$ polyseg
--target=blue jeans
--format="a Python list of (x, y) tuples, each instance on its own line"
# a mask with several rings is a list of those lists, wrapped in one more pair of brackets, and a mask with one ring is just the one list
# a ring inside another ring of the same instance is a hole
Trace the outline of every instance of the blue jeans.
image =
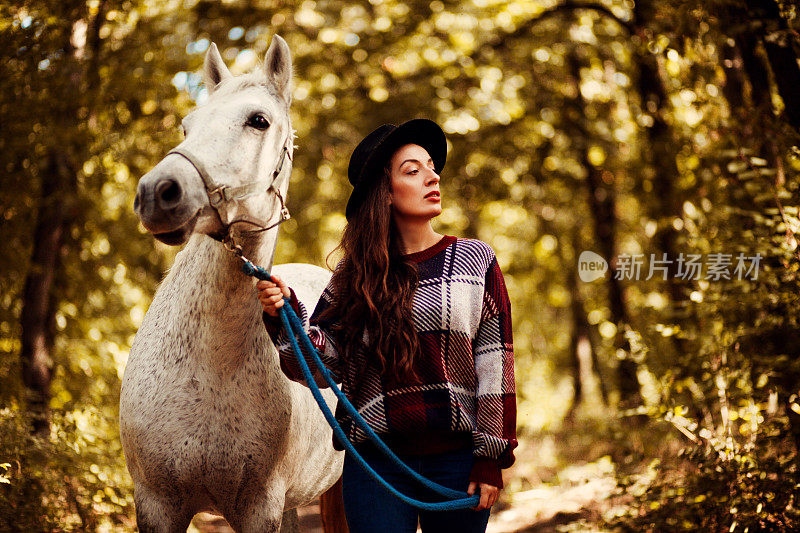
[[(351, 533), (415, 533), (418, 521), (424, 533), (485, 533), (491, 509), (476, 511), (469, 509), (446, 511), (424, 511), (402, 502), (371, 478), (353, 458), (347, 453), (344, 463), (342, 478), (343, 501), (346, 518)], [(428, 455), (398, 455), (407, 465), (429, 479), (450, 488), (466, 492), (474, 459), (471, 448), (458, 451)], [(444, 499), (402, 471), (381, 452), (373, 447), (358, 446), (358, 450), (370, 466), (401, 493), (418, 500), (434, 502)]]

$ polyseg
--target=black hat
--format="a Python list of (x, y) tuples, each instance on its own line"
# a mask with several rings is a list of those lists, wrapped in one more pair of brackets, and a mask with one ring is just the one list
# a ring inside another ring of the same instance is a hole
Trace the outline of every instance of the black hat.
[(365, 137), (355, 148), (350, 158), (348, 169), (348, 180), (354, 187), (347, 204), (345, 217), (349, 220), (366, 197), (366, 193), (379, 177), (379, 173), (389, 157), (401, 146), (411, 143), (419, 145), (426, 149), (433, 161), (436, 173), (440, 174), (445, 163), (447, 150), (445, 134), (436, 123), (428, 119), (412, 119), (397, 126), (390, 124), (381, 125)]

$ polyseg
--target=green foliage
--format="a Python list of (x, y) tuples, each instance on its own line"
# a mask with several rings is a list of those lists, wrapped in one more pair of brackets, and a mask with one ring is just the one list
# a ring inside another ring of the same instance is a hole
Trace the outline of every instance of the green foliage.
[(58, 412), (53, 420), (50, 438), (44, 439), (32, 436), (25, 415), (14, 408), (0, 410), (0, 502), (0, 531), (92, 531), (122, 526), (130, 527), (133, 508), (132, 491), (129, 478), (125, 475), (121, 449), (112, 421), (106, 420), (89, 407), (81, 411)]
[[(800, 527), (800, 510), (797, 505), (800, 494), (796, 464), (788, 456), (785, 442), (772, 442), (773, 447), (762, 446), (749, 450), (739, 450), (727, 453), (710, 445), (689, 447), (681, 451), (679, 460), (672, 460), (669, 465), (658, 465), (660, 472), (642, 494), (637, 496), (624, 514), (610, 521), (609, 525), (623, 531), (794, 531)], [(621, 484), (624, 489), (632, 482), (627, 477)], [(766, 440), (773, 440), (764, 434)]]
[[(724, 253), (732, 260), (731, 276), (701, 280), (684, 286), (686, 298), (665, 306), (642, 307), (642, 324), (656, 323), (640, 329), (646, 367), (653, 380), (650, 397), (642, 410), (655, 424), (668, 423), (686, 439), (680, 455), (660, 454), (652, 481), (636, 498), (627, 513), (611, 522), (622, 531), (791, 531), (800, 526), (797, 499), (800, 493), (797, 420), (792, 420), (800, 375), (796, 351), (798, 275), (796, 201), (800, 181), (793, 154), (800, 138), (773, 109), (757, 108), (759, 81), (752, 70), (743, 73), (751, 91), (737, 92), (735, 81), (738, 73), (731, 62), (723, 59), (724, 47), (742, 32), (733, 19), (746, 13), (756, 21), (769, 10), (769, 3), (751, 7), (735, 2), (717, 2), (714, 6), (683, 1), (680, 8), (704, 14), (704, 25), (688, 28), (680, 13), (658, 28), (666, 46), (666, 85), (671, 90), (669, 112), (677, 115), (688, 96), (704, 120), (671, 124), (683, 146), (677, 150), (679, 212), (658, 223), (679, 228), (680, 251), (699, 254)], [(756, 275), (735, 276), (732, 269), (739, 253), (749, 257), (761, 255)], [(728, 97), (724, 107), (712, 98), (700, 97), (712, 86)], [(778, 20), (761, 19), (765, 39), (780, 25)], [(785, 97), (774, 84), (765, 98), (774, 103)], [(742, 55), (749, 41), (738, 41)], [(621, 486), (628, 487), (633, 478), (625, 477)], [(663, 15), (673, 8), (661, 6)]]

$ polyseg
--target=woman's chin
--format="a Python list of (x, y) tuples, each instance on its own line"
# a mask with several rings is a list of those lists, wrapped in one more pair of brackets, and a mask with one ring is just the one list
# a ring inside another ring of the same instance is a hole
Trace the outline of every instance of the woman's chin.
[(393, 206), (392, 211), (393, 214), (396, 219), (402, 220), (427, 219), (431, 219), (442, 214), (442, 209), (441, 204), (437, 203), (436, 205), (428, 205), (420, 207), (416, 209), (400, 210)]
[(432, 213), (431, 217), (432, 216), (433, 217), (437, 216), (441, 214), (443, 210), (440, 203), (436, 203), (438, 204), (428, 211)]

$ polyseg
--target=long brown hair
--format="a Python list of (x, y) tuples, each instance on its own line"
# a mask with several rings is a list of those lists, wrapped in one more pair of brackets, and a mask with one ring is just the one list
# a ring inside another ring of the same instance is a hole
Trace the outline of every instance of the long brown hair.
[[(331, 329), (345, 358), (360, 349), (365, 349), (368, 364), (373, 363), (382, 374), (403, 382), (416, 382), (418, 377), (413, 367), (420, 346), (412, 318), (411, 300), (419, 278), (414, 264), (404, 261), (399, 232), (391, 215), (390, 194), (391, 180), (390, 167), (388, 161), (377, 183), (370, 188), (362, 204), (347, 223), (341, 241), (331, 254), (341, 248), (345, 254), (331, 277), (336, 292), (333, 304), (320, 315), (320, 319), (332, 320)], [(365, 329), (368, 333), (366, 344), (363, 338)]]

